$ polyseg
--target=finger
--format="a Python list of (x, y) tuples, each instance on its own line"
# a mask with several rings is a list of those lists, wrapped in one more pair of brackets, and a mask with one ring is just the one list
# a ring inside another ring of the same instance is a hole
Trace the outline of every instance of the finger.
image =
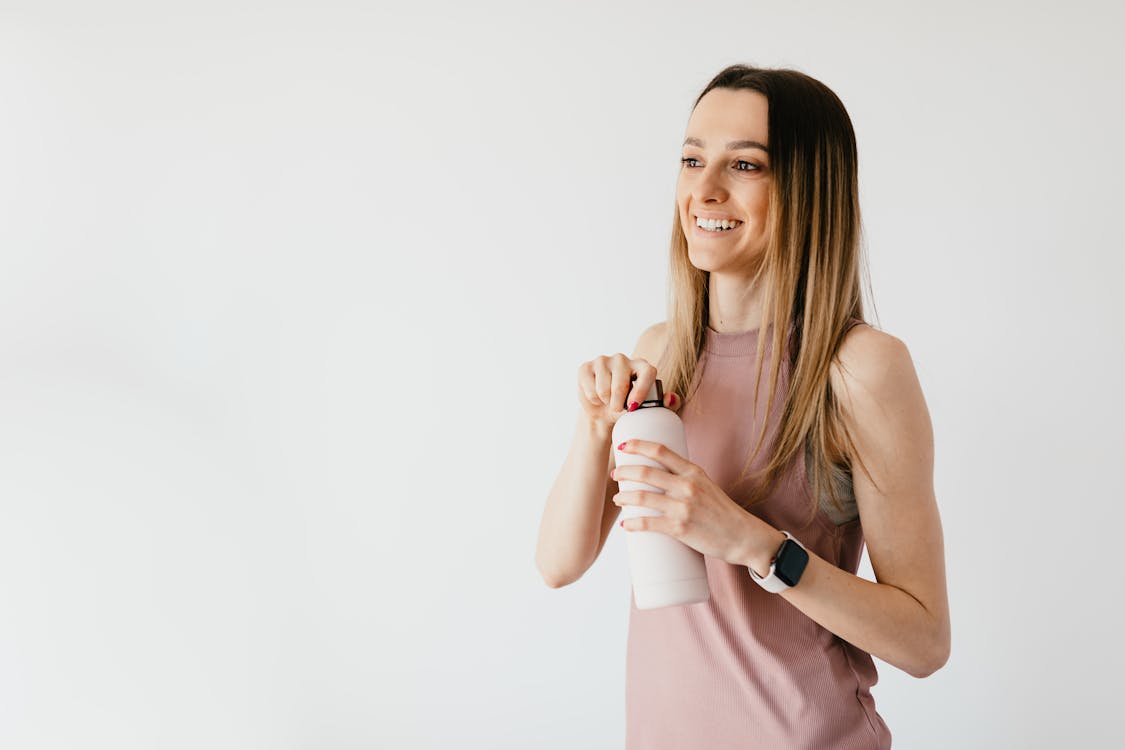
[(621, 527), (627, 531), (651, 531), (667, 533), (663, 527), (664, 518), (657, 516), (634, 516), (636, 517), (622, 519), (620, 523)]
[(602, 404), (593, 391), (593, 381), (592, 377), (589, 381), (589, 391), (585, 389), (581, 383), (578, 387), (578, 390), (580, 397), (595, 406)]
[(578, 388), (580, 396), (588, 402), (596, 406), (601, 403), (597, 397), (596, 392), (596, 384), (593, 366), (594, 362), (585, 362), (580, 366), (578, 376)]
[(612, 499), (615, 504), (619, 506), (623, 506), (630, 505), (647, 507), (664, 512), (669, 503), (667, 502), (668, 496), (662, 493), (642, 490), (634, 490), (632, 491), (621, 491), (615, 494)]
[(625, 465), (617, 465), (612, 472), (612, 478), (617, 482), (632, 482), (647, 485), (667, 493), (676, 491), (682, 484), (682, 480), (661, 468), (639, 464), (627, 464)]
[(675, 412), (679, 411), (682, 405), (682, 400), (678, 395), (673, 392), (664, 394), (664, 405), (668, 408)]
[(626, 396), (630, 390), (632, 370), (630, 361), (622, 354), (613, 355), (611, 361), (612, 381), (612, 394), (610, 403), (614, 411), (619, 411), (627, 409)]
[(635, 402), (639, 404), (645, 401), (656, 380), (657, 374), (656, 368), (644, 359), (631, 360), (631, 365), (636, 375), (628, 400), (629, 403)]
[(598, 357), (592, 364), (592, 368), (594, 372), (595, 384), (595, 394), (598, 399), (598, 403), (604, 405), (610, 403), (612, 380), (612, 374), (608, 365), (608, 361), (606, 357)]
[(683, 474), (694, 465), (685, 458), (661, 443), (634, 438), (621, 443), (619, 448), (622, 452), (639, 454), (653, 459), (666, 468), (668, 473), (677, 474)]

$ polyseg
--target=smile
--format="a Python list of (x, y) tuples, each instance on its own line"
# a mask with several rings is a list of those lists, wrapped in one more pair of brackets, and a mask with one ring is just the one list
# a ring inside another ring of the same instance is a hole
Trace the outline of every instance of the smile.
[(693, 227), (693, 235), (701, 237), (713, 238), (737, 232), (743, 226), (743, 222), (739, 221), (733, 222), (733, 226), (729, 226), (725, 229), (718, 222), (710, 221), (703, 219), (697, 219)]

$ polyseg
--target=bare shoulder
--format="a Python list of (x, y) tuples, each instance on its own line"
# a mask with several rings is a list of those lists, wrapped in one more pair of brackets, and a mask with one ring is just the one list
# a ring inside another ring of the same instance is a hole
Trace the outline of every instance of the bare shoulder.
[(916, 380), (913, 364), (908, 348), (902, 340), (889, 333), (876, 329), (865, 323), (860, 323), (852, 328), (845, 336), (830, 369), (831, 384), (833, 392), (845, 407), (858, 406), (859, 402), (885, 395), (888, 387), (904, 387), (905, 381)]
[(928, 486), (932, 480), (933, 433), (931, 419), (909, 349), (901, 339), (864, 323), (852, 328), (845, 337), (830, 370), (831, 389), (861, 455), (873, 455), (888, 462), (909, 454), (918, 464), (910, 480)]
[(668, 325), (666, 321), (660, 321), (649, 326), (642, 332), (632, 355), (634, 359), (644, 359), (655, 366), (658, 360), (663, 353), (666, 343)]

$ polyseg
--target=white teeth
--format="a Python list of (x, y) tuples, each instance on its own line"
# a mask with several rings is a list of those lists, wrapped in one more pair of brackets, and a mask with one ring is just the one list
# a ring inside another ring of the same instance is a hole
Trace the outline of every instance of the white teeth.
[(712, 231), (719, 231), (728, 230), (739, 226), (742, 222), (735, 220), (721, 220), (707, 219), (696, 217), (697, 226)]

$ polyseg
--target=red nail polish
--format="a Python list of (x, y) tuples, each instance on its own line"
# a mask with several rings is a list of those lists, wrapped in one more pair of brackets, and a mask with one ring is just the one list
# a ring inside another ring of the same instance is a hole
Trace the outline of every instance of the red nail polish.
[(625, 441), (624, 441), (618, 445), (617, 448), (618, 450), (622, 450), (624, 449)]
[(635, 410), (639, 407), (639, 403), (634, 401), (635, 402), (631, 402), (628, 408), (628, 411), (631, 412)]
[(621, 520), (619, 524), (619, 526), (623, 527), (624, 525), (624, 520)]
[(674, 405), (676, 403), (676, 399), (675, 394), (671, 394), (669, 398), (669, 401), (670, 405)]

